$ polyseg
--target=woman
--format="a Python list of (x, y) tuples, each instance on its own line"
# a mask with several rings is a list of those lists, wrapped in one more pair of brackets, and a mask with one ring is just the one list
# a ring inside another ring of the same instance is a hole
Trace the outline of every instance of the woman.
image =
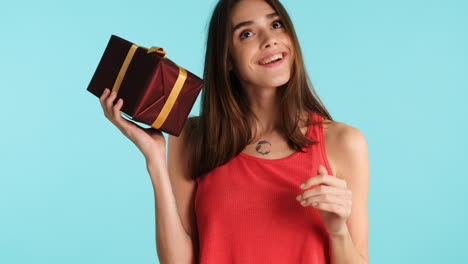
[(114, 106), (115, 95), (106, 90), (100, 99), (106, 117), (120, 129), (144, 154), (154, 190), (156, 203), (156, 237), (158, 257), (162, 263), (368, 263), (367, 242), (367, 198), (369, 178), (367, 147), (364, 136), (358, 129), (333, 120), (314, 92), (306, 73), (298, 41), (291, 20), (282, 5), (277, 0), (220, 0), (213, 13), (208, 34), (204, 76), (205, 86), (203, 90), (200, 116), (189, 118), (179, 138), (169, 135), (167, 164), (165, 140), (160, 131), (142, 128), (122, 118), (120, 112), (123, 102), (120, 98)]

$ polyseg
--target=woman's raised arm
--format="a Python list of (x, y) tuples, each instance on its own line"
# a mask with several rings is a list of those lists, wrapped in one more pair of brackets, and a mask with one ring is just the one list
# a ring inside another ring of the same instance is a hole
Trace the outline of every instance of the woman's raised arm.
[[(181, 141), (184, 131), (177, 137), (170, 136), (169, 144), (169, 162), (166, 162), (166, 143), (161, 131), (151, 128), (145, 129), (123, 118), (119, 113), (124, 101), (120, 99), (114, 104), (116, 94), (106, 89), (100, 97), (100, 101), (106, 117), (141, 150), (146, 159), (147, 168), (153, 185), (156, 213), (156, 242), (157, 254), (161, 264), (192, 264), (197, 263), (197, 239), (193, 239), (190, 234), (196, 235), (196, 228), (194, 224), (193, 199), (195, 192), (195, 183), (185, 180), (188, 176), (186, 167), (182, 166), (187, 163), (183, 161)], [(180, 214), (177, 208), (181, 207)]]

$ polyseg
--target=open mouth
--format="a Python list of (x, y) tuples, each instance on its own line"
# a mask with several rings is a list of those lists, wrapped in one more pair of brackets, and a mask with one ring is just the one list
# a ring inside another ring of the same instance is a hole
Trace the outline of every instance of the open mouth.
[(272, 63), (282, 60), (282, 58), (276, 58), (278, 59), (274, 59), (267, 62), (261, 62), (259, 63), (263, 65)]
[(282, 52), (276, 54), (260, 60), (259, 62), (258, 60), (258, 64), (262, 66), (273, 66), (278, 64), (283, 61), (287, 53), (286, 52)]

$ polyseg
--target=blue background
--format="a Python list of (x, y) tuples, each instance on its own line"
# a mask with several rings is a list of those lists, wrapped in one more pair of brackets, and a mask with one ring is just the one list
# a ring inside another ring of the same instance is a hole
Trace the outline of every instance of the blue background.
[[(170, 58), (201, 77), (208, 19), (216, 1), (72, 1), (41, 1), (11, 1), (0, 4), (0, 77), (1, 96), (0, 111), (0, 263), (156, 263), (154, 197), (143, 154), (104, 117), (98, 98), (85, 91), (112, 33), (140, 45), (164, 47)], [(283, 1), (295, 24), (309, 73), (316, 90), (335, 120), (357, 127), (368, 140), (371, 177), (369, 200), (369, 254), (371, 263), (467, 263), (466, 196), (467, 176), (460, 166), (468, 162), (467, 90), (468, 86), (468, 2), (460, 0), (326, 1), (290, 1)], [(198, 115), (199, 105), (198, 99), (190, 115)]]

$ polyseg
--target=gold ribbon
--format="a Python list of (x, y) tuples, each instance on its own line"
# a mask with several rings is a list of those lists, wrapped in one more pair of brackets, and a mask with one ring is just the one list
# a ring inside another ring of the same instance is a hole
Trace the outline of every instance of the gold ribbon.
[[(151, 127), (158, 129), (160, 128), (167, 118), (167, 117), (171, 111), (174, 104), (184, 84), (187, 77), (187, 73), (185, 69), (181, 67), (176, 64), (179, 69), (179, 73), (175, 83), (167, 99), (155, 121), (152, 123)], [(133, 43), (127, 54), (121, 67), (114, 84), (112, 90), (118, 93), (119, 88), (126, 73), (129, 65), (138, 47), (142, 47)], [(159, 55), (163, 58), (167, 59), (165, 55), (167, 53), (161, 48), (154, 46), (148, 49), (147, 53), (155, 53)]]

